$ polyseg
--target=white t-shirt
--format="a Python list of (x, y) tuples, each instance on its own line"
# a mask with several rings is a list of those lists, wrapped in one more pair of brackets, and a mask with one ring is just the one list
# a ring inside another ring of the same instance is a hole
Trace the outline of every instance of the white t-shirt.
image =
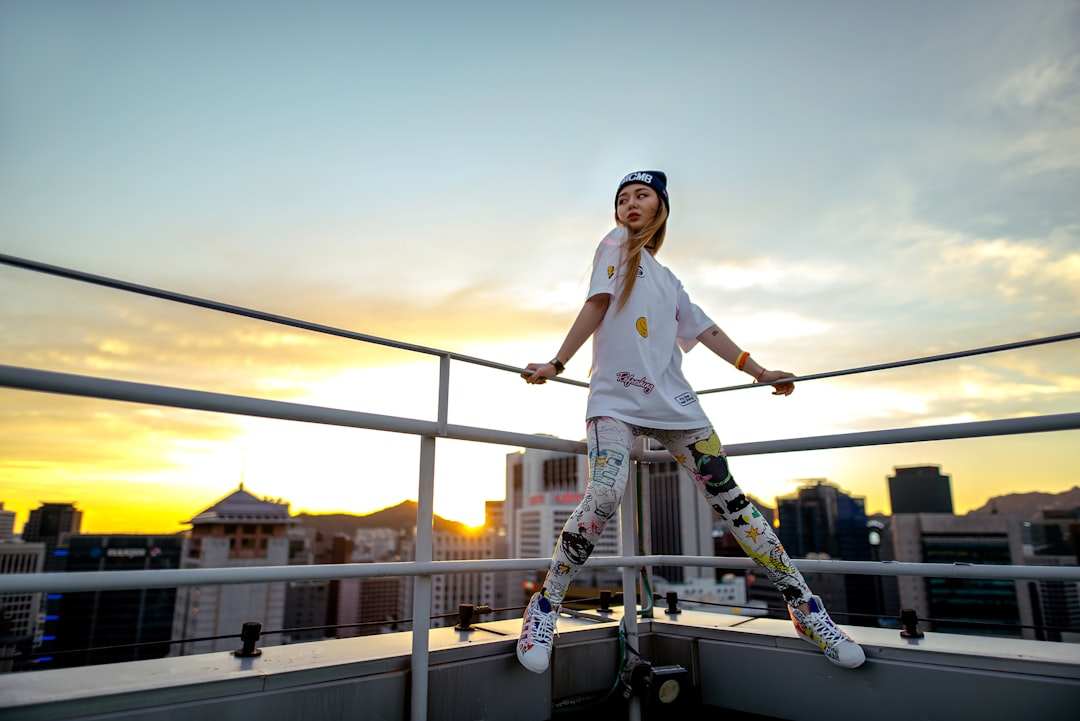
[(692, 303), (677, 277), (646, 251), (642, 251), (637, 280), (625, 306), (616, 311), (623, 270), (623, 245), (627, 229), (618, 226), (602, 240), (595, 253), (588, 297), (609, 292), (612, 297), (605, 316), (594, 334), (587, 417), (609, 416), (647, 428), (666, 429), (687, 429), (707, 426), (709, 422), (681, 369), (682, 353), (693, 349), (698, 335), (713, 325), (713, 321), (697, 306)]

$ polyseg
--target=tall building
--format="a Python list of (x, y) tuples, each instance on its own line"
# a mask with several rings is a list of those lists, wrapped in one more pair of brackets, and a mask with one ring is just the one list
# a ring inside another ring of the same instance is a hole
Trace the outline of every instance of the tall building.
[[(558, 538), (567, 520), (580, 502), (588, 481), (588, 459), (581, 455), (533, 449), (507, 454), (505, 515), (511, 555), (520, 558), (551, 557)], [(622, 584), (619, 570), (586, 568), (579, 573), (570, 589), (571, 597), (582, 597), (594, 594), (596, 589), (616, 586)], [(593, 555), (619, 555), (619, 516), (617, 512), (608, 523), (593, 551)], [(521, 584), (518, 598), (509, 599), (510, 605), (523, 604), (546, 573), (542, 572), (517, 574)]]
[[(864, 498), (851, 496), (823, 479), (811, 479), (794, 493), (777, 499), (778, 535), (789, 555), (794, 558), (834, 559), (856, 561), (870, 561), (873, 557)], [(878, 597), (873, 577), (857, 575), (819, 574), (805, 573), (808, 582), (833, 614), (853, 613), (880, 616), (882, 611), (877, 607)], [(842, 622), (855, 623), (855, 618), (844, 618)]]
[(29, 542), (40, 542), (45, 544), (46, 549), (45, 572), (54, 571), (63, 564), (57, 559), (62, 557), (70, 537), (79, 533), (81, 528), (82, 511), (77, 509), (71, 503), (43, 503), (40, 507), (31, 511), (22, 533), (23, 540)]
[(809, 479), (794, 494), (777, 498), (777, 512), (779, 520), (779, 537), (791, 557), (803, 557), (812, 552), (826, 554), (831, 558), (849, 560), (870, 560), (870, 552), (867, 534), (867, 518), (865, 510), (865, 498), (852, 496), (823, 479)]
[[(334, 635), (326, 628), (330, 581), (326, 580), (290, 581), (286, 586), (284, 621), (285, 632), (281, 636), (281, 644), (290, 644), (323, 639)], [(315, 552), (311, 539), (299, 523), (288, 528), (287, 535), (289, 542), (289, 565), (313, 565)]]
[[(1000, 579), (922, 578), (905, 576), (899, 579), (901, 606), (915, 609), (921, 619), (931, 619), (930, 624), (935, 631), (1034, 638), (1032, 631), (1021, 626), (1032, 626), (1034, 621), (1030, 595), (1025, 582)], [(1013, 518), (991, 515), (954, 516), (934, 513), (930, 514), (901, 514), (892, 516), (896, 561), (907, 562), (1023, 565), (1024, 561), (1020, 524)]]
[[(1076, 566), (1080, 561), (1080, 508), (1068, 509), (1042, 509), (1034, 520), (1022, 524), (1024, 539), (1024, 560), (1027, 565), (1060, 566)], [(1033, 603), (1033, 611), (1036, 617), (1036, 635), (1041, 640), (1060, 641), (1080, 643), (1080, 602), (1080, 583), (1059, 581), (1029, 582), (1037, 593)]]
[[(26, 665), (19, 663), (19, 658), (25, 658), (41, 640), (43, 619), (42, 593), (0, 593), (0, 673), (26, 669)], [(44, 543), (29, 543), (10, 539), (0, 541), (0, 574), (31, 573), (41, 573), (44, 567), (46, 548)]]
[[(579, 455), (529, 449), (507, 455), (507, 495), (502, 510), (509, 542), (508, 551), (516, 557), (550, 557), (567, 519), (580, 502), (589, 478), (588, 458)], [(714, 554), (713, 528), (719, 517), (681, 473), (676, 462), (668, 461), (644, 465), (642, 491), (648, 495), (644, 542), (649, 554), (709, 556)], [(596, 589), (621, 586), (621, 572), (617, 569), (585, 569), (579, 573), (570, 589), (572, 596), (592, 596)], [(704, 578), (717, 578), (714, 570), (700, 567), (663, 566), (651, 570), (667, 582), (681, 583)], [(617, 512), (607, 523), (592, 556), (619, 555), (619, 516)], [(510, 603), (526, 599), (544, 574), (530, 574), (517, 600), (511, 590)], [(636, 492), (636, 475), (632, 470), (626, 492)]]
[(4, 509), (4, 502), (0, 500), (0, 542), (10, 541), (14, 540), (14, 527), (16, 519), (16, 512)]
[[(876, 600), (874, 604), (878, 614), (878, 627), (894, 627), (900, 625), (899, 616), (901, 608), (897, 576), (872, 576), (872, 581)], [(882, 513), (876, 513), (868, 517), (867, 532), (872, 562), (896, 561), (891, 517)]]
[[(646, 465), (648, 482), (644, 485), (649, 497), (647, 521), (648, 531), (648, 553), (660, 555), (714, 556), (713, 525), (720, 517), (704, 500), (696, 488), (681, 475), (679, 465), (673, 461), (653, 463)], [(652, 568), (654, 574), (669, 582), (682, 583), (697, 579), (716, 579), (715, 569), (700, 567), (664, 566)]]
[[(433, 617), (457, 613), (460, 604), (468, 603), (495, 607), (495, 574), (491, 572), (467, 572), (469, 573), (440, 574), (432, 576), (432, 604), (431, 613)], [(487, 530), (476, 533), (459, 533), (445, 531), (433, 533), (433, 561), (470, 560), (489, 560), (494, 558), (496, 534)], [(434, 620), (433, 626), (453, 625), (457, 618), (443, 618)]]
[(938, 513), (953, 514), (950, 476), (944, 475), (940, 472), (940, 466), (895, 467), (895, 475), (888, 477), (889, 494), (892, 514), (925, 513)]
[[(330, 596), (328, 606), (328, 623), (337, 627), (334, 633), (339, 638), (378, 634), (403, 629), (402, 622), (412, 616), (412, 579), (405, 577), (387, 577), (383, 578), (351, 578), (330, 580)], [(415, 557), (414, 543), (410, 534), (390, 528), (364, 528), (357, 530), (352, 538), (340, 535), (332, 539), (331, 563), (366, 563), (411, 560)]]
[[(509, 533), (506, 518), (506, 500), (493, 501), (485, 501), (485, 530), (493, 534), (493, 557), (501, 559), (510, 558), (510, 550)], [(494, 597), (489, 604), (492, 608), (507, 609), (515, 607), (515, 611), (507, 611), (504, 615), (508, 617), (517, 615), (515, 604), (521, 599), (520, 573), (510, 572), (499, 572), (494, 574)]]
[[(169, 654), (176, 597), (176, 588), (141, 589), (80, 592), (49, 594), (42, 652), (50, 654), (49, 667), (66, 667), (160, 658)], [(130, 535), (82, 535), (70, 537), (63, 565), (63, 572), (155, 570), (179, 568), (183, 539), (178, 536)], [(133, 644), (155, 644), (161, 644), (129, 647)]]
[[(187, 521), (192, 527), (185, 539), (182, 568), (227, 568), (288, 565), (290, 557), (290, 541), (287, 530), (292, 522), (287, 503), (261, 499), (244, 490), (242, 483), (240, 488)], [(235, 650), (238, 639), (210, 639), (217, 636), (239, 635), (245, 622), (260, 621), (265, 631), (283, 629), (286, 586), (281, 582), (230, 585), (181, 587), (177, 592), (173, 639), (193, 639), (174, 645), (174, 653), (181, 655)], [(273, 645), (284, 641), (279, 635), (264, 638), (263, 645)]]
[(334, 635), (325, 628), (328, 624), (327, 617), (330, 581), (326, 580), (288, 581), (286, 588), (284, 619), (284, 628), (288, 631), (283, 635), (282, 644), (289, 644), (321, 640)]

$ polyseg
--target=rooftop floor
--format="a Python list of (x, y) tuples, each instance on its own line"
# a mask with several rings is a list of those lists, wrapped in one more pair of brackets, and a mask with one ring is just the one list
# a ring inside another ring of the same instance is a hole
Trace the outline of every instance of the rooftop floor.
[[(639, 619), (640, 653), (656, 667), (678, 665), (686, 670), (686, 686), (672, 706), (643, 702), (642, 718), (827, 719), (866, 717), (887, 721), (982, 719), (1054, 718), (1080, 707), (1080, 645), (928, 633), (921, 639), (904, 639), (894, 630), (854, 627), (846, 629), (866, 650), (868, 662), (856, 671), (837, 668), (795, 634), (787, 621), (686, 611), (670, 616), (658, 610), (654, 618)], [(221, 653), (0, 676), (0, 716), (7, 721), (112, 721), (204, 721), (208, 718), (269, 721), (409, 718), (410, 632), (264, 648), (254, 659)], [(581, 708), (581, 700), (592, 701), (612, 689), (621, 668), (618, 609), (608, 621), (562, 617), (551, 670), (532, 675), (518, 665), (513, 650), (521, 622), (514, 620), (479, 623), (469, 633), (443, 627), (430, 630), (429, 717), (432, 721), (585, 719), (627, 718), (621, 688), (599, 707)]]

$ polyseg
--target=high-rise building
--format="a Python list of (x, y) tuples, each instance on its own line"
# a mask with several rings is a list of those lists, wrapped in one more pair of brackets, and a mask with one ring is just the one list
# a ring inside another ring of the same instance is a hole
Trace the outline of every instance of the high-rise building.
[[(1042, 509), (1034, 520), (1022, 524), (1024, 543), (1024, 560), (1027, 565), (1062, 566), (1076, 566), (1080, 561), (1080, 508), (1068, 509)], [(1029, 582), (1038, 593), (1033, 602), (1033, 611), (1036, 617), (1036, 635), (1040, 640), (1060, 641), (1080, 643), (1080, 626), (1080, 584), (1074, 582), (1052, 581)]]
[[(671, 461), (645, 465), (648, 480), (644, 487), (648, 494), (649, 502), (647, 513), (648, 539), (647, 544), (649, 554), (666, 555), (714, 556), (713, 526), (719, 515), (706, 503), (692, 483), (682, 476), (678, 463)], [(664, 566), (652, 568), (654, 574), (669, 582), (682, 583), (697, 579), (716, 579), (715, 569), (702, 567)]]
[[(567, 519), (580, 502), (589, 478), (588, 458), (580, 455), (530, 449), (507, 455), (507, 495), (503, 510), (509, 541), (509, 552), (516, 557), (550, 557)], [(713, 526), (719, 517), (681, 473), (677, 462), (667, 461), (644, 465), (642, 491), (648, 495), (644, 540), (648, 553), (662, 555), (714, 555)], [(579, 572), (570, 590), (572, 596), (591, 596), (596, 589), (621, 586), (621, 572), (617, 569), (586, 569)], [(702, 578), (716, 578), (715, 570), (701, 567), (663, 566), (651, 570), (668, 582), (680, 583)], [(607, 524), (592, 555), (619, 555), (619, 517), (617, 513)], [(543, 577), (542, 572), (527, 582), (519, 600), (526, 597)], [(636, 493), (637, 477), (632, 469), (626, 493)]]
[[(48, 667), (66, 667), (160, 658), (169, 654), (176, 597), (176, 588), (143, 589), (77, 592), (49, 594), (42, 652), (52, 655)], [(63, 561), (63, 572), (155, 570), (179, 568), (183, 539), (178, 536), (131, 535), (82, 535), (70, 537)]]
[[(368, 634), (391, 632), (408, 629), (409, 625), (405, 620), (413, 616), (413, 579), (409, 577), (355, 579), (358, 583), (358, 622), (363, 623), (361, 633)], [(415, 533), (411, 530), (384, 528), (362, 529), (355, 530), (354, 537), (356, 548), (354, 558), (359, 561), (386, 562), (415, 560)]]
[[(823, 479), (813, 479), (806, 482), (793, 494), (777, 499), (778, 535), (790, 557), (860, 561), (872, 560), (872, 553), (864, 498), (851, 496)], [(881, 611), (876, 606), (877, 599), (873, 577), (857, 575), (813, 574), (804, 572), (808, 582), (833, 614), (850, 613), (880, 615)], [(850, 623), (853, 619), (841, 619)]]
[[(495, 574), (491, 572), (467, 572), (469, 573), (441, 574), (432, 576), (432, 604), (431, 613), (433, 617), (456, 613), (461, 603), (495, 606)], [(433, 533), (433, 561), (468, 560), (488, 560), (493, 559), (496, 536), (494, 532), (460, 533), (445, 531)], [(456, 618), (444, 618), (434, 621), (433, 626), (454, 625)]]
[(941, 473), (940, 466), (895, 467), (895, 475), (888, 477), (889, 494), (892, 514), (927, 513), (938, 513), (953, 514), (950, 477)]
[[(507, 454), (505, 518), (512, 557), (525, 558), (550, 557), (565, 523), (580, 502), (588, 481), (588, 459), (581, 455), (533, 449)], [(621, 575), (618, 569), (586, 569), (580, 571), (570, 589), (572, 598), (591, 595), (596, 589), (621, 585)], [(593, 555), (619, 555), (619, 517), (617, 512), (608, 523), (593, 551)], [(546, 573), (542, 572), (518, 574), (521, 583), (520, 597), (508, 601), (512, 604), (523, 603)]]
[[(17, 663), (17, 659), (26, 657), (41, 640), (43, 619), (42, 593), (0, 593), (0, 672), (23, 670), (26, 666)], [(46, 549), (44, 543), (29, 543), (9, 539), (0, 542), (0, 574), (31, 573), (41, 573), (44, 567)]]
[(503, 531), (502, 535), (505, 537), (505, 529), (506, 525), (505, 518), (505, 501), (493, 500), (489, 500), (485, 502), (485, 519), (484, 528), (498, 532), (501, 528)]
[(14, 540), (14, 527), (16, 519), (16, 512), (4, 509), (4, 502), (0, 500), (0, 542), (10, 541)]
[[(241, 484), (240, 488), (187, 521), (192, 527), (185, 538), (182, 564), (184, 568), (220, 568), (287, 565), (290, 558), (290, 541), (287, 531), (292, 521), (287, 503), (258, 498), (245, 490)], [(173, 637), (177, 639), (193, 639), (174, 645), (174, 653), (181, 655), (233, 650), (237, 647), (237, 639), (211, 639), (211, 637), (239, 634), (245, 622), (260, 621), (265, 629), (277, 630), (283, 628), (286, 588), (281, 581), (220, 586), (196, 586), (179, 588), (177, 593)], [(278, 635), (271, 635), (262, 640), (263, 645), (279, 644), (283, 639)]]
[[(332, 635), (339, 637), (353, 637), (361, 634), (357, 625), (361, 623), (359, 619), (359, 605), (358, 600), (360, 579), (335, 579), (329, 580), (328, 591), (326, 624), (336, 627)], [(319, 537), (319, 551), (315, 553), (316, 562), (324, 564), (341, 564), (354, 562), (355, 541), (342, 533), (331, 538)]]
[[(411, 599), (411, 578), (399, 577), (381, 578), (350, 578), (331, 581), (335, 595), (334, 614), (330, 622), (337, 626), (335, 635), (340, 638), (379, 634), (404, 629), (403, 622), (412, 616)], [(358, 561), (366, 564), (372, 561)]]
[[(485, 530), (493, 533), (493, 558), (510, 558), (509, 533), (506, 518), (506, 501), (485, 501)], [(516, 607), (522, 596), (520, 572), (496, 572), (494, 576), (494, 596), (489, 604), (493, 608), (513, 608), (516, 610), (505, 613), (507, 617), (517, 615)]]
[(333, 633), (327, 628), (327, 615), (330, 581), (326, 580), (288, 581), (286, 588), (284, 619), (284, 627), (288, 633), (283, 634), (282, 644), (290, 644), (321, 640), (328, 637), (333, 637)]
[[(336, 627), (332, 635), (342, 638), (377, 634), (403, 629), (402, 621), (412, 616), (412, 579), (405, 577), (387, 577), (383, 578), (347, 578), (330, 580), (327, 623)], [(327, 563), (366, 563), (411, 560), (415, 555), (412, 535), (390, 528), (363, 528), (357, 530), (352, 538), (340, 534), (330, 540), (331, 551)]]
[[(901, 607), (915, 609), (920, 619), (931, 619), (930, 624), (935, 631), (1035, 638), (1030, 629), (1034, 620), (1029, 592), (1023, 582), (1003, 579), (926, 578), (905, 576), (899, 579)], [(896, 560), (901, 562), (1023, 565), (1024, 561), (1020, 523), (1010, 517), (990, 515), (955, 516), (933, 513), (929, 514), (899, 514), (892, 517)]]
[(40, 507), (31, 511), (22, 533), (23, 541), (44, 543), (46, 548), (45, 571), (49, 572), (58, 569), (63, 563), (57, 560), (61, 557), (70, 537), (79, 533), (81, 528), (82, 511), (77, 509), (71, 503), (43, 503)]
[[(876, 599), (873, 605), (877, 609), (878, 619), (877, 624), (882, 627), (894, 627), (900, 625), (899, 617), (901, 609), (897, 577), (877, 575), (871, 578)], [(884, 513), (876, 513), (868, 517), (867, 526), (867, 537), (872, 561), (879, 562), (897, 560), (893, 543), (892, 518)]]

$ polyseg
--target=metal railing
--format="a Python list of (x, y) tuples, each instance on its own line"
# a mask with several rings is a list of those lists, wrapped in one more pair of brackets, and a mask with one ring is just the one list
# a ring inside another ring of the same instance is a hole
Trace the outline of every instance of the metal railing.
[[(587, 452), (583, 442), (448, 423), (449, 363), (454, 360), (520, 374), (522, 369), (469, 356), (399, 342), (355, 332), (70, 270), (0, 254), (0, 263), (98, 285), (312, 331), (437, 356), (440, 360), (437, 420), (430, 421), (35, 369), (0, 364), (0, 387), (84, 397), (409, 434), (420, 438), (416, 555), (414, 562), (367, 564), (34, 574), (0, 575), (0, 593), (47, 591), (58, 592), (397, 576), (414, 577), (411, 673), (411, 711), (413, 720), (427, 717), (431, 579), (434, 574), (544, 570), (551, 559), (501, 559), (477, 561), (433, 561), (434, 462), (437, 438), (443, 438), (581, 454)], [(1055, 415), (797, 438), (726, 446), (728, 455), (748, 455), (1080, 429), (1080, 412)], [(800, 560), (796, 564), (805, 571), (893, 576), (904, 575), (961, 578), (1006, 578), (1014, 580), (1080, 581), (1080, 568), (1029, 566), (978, 566), (914, 563)], [(622, 568), (627, 639), (636, 641), (636, 568), (658, 565), (699, 566), (738, 569), (754, 568), (751, 559), (661, 555), (637, 555), (634, 522), (620, 523), (620, 557), (592, 557), (586, 565), (596, 568)], [(1003, 346), (900, 362), (910, 365), (1007, 348)], [(637, 519), (635, 493), (624, 493), (622, 519)], [(634, 459), (647, 462), (669, 461), (667, 452), (637, 450)], [(1080, 338), (1080, 332), (1013, 344), (1009, 348)], [(804, 380), (896, 367), (890, 364), (798, 378)], [(587, 386), (583, 382), (557, 378), (558, 382)]]

